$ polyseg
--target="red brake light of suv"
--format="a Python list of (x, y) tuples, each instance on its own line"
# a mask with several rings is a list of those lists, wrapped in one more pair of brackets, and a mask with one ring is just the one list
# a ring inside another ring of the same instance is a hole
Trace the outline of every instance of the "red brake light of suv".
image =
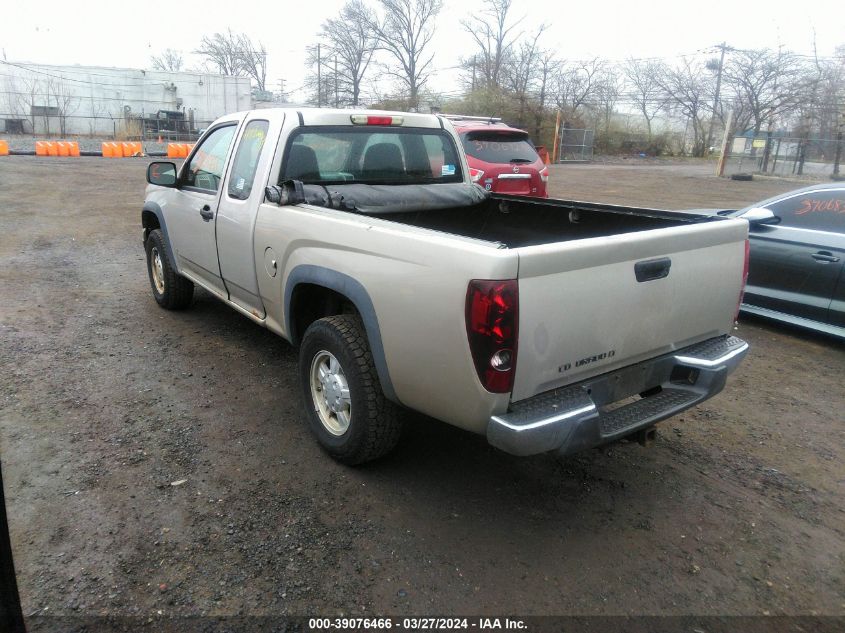
[(466, 324), (470, 350), (479, 379), (486, 390), (495, 393), (509, 393), (513, 388), (517, 355), (518, 321), (518, 281), (514, 280), (471, 280), (468, 286), (466, 305)]

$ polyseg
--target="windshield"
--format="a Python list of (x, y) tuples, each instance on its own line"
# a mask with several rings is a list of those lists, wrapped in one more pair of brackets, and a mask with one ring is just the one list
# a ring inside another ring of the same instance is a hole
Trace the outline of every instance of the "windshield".
[(528, 140), (527, 134), (518, 132), (494, 131), (478, 131), (461, 134), (461, 139), (466, 153), (470, 156), (489, 163), (532, 163), (539, 159), (537, 152)]
[(299, 130), (292, 135), (279, 181), (298, 179), (306, 183), (325, 184), (357, 183), (374, 184), (417, 184), (462, 182), (463, 177), (457, 151), (451, 137), (443, 130), (405, 129), (393, 129), (381, 127), (330, 127), (306, 128)]

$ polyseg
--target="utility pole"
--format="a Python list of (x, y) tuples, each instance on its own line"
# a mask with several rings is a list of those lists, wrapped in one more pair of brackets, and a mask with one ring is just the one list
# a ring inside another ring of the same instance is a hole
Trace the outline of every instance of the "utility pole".
[(285, 102), (285, 96), (284, 89), (285, 79), (283, 78), (279, 78), (281, 79), (278, 79), (279, 88), (278, 93), (279, 91), (279, 101), (283, 103)]
[(845, 127), (845, 114), (840, 113), (840, 121), (838, 127), (838, 131), (836, 139), (836, 145), (834, 162), (833, 173), (834, 180), (841, 180), (840, 175), (840, 163), (842, 154), (843, 134), (843, 127)]
[(317, 107), (320, 108), (321, 106), (321, 93), (322, 89), (321, 76), (321, 46), (319, 43), (317, 46), (317, 72), (318, 76), (317, 97)]
[(725, 168), (728, 160), (730, 144), (732, 139), (731, 130), (734, 118), (734, 111), (732, 108), (729, 113), (724, 132), (721, 148), (719, 162), (718, 160), (716, 175), (720, 177), (724, 175)]
[(725, 41), (716, 47), (721, 49), (720, 61), (719, 62), (717, 74), (717, 79), (712, 110), (712, 114), (709, 125), (707, 137), (707, 149), (708, 153), (712, 142), (713, 131), (716, 113), (719, 101), (722, 75), (723, 68), (726, 49), (730, 48), (726, 45)]
[(559, 135), (561, 120), (561, 113), (558, 109), (556, 116), (553, 151), (552, 158), (552, 163), (557, 163), (559, 156)]

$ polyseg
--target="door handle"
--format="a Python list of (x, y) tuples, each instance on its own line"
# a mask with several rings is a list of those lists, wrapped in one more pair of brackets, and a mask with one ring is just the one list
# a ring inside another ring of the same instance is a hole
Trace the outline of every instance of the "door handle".
[(671, 259), (667, 257), (657, 259), (640, 261), (635, 264), (635, 277), (638, 282), (643, 282), (660, 279), (667, 277), (671, 267)]
[(811, 257), (817, 261), (821, 262), (832, 263), (840, 262), (840, 258), (835, 256), (829, 251), (820, 251), (815, 253), (811, 254)]
[(214, 215), (213, 211), (212, 211), (210, 206), (206, 204), (200, 210), (200, 214), (204, 221), (209, 221), (213, 219)]

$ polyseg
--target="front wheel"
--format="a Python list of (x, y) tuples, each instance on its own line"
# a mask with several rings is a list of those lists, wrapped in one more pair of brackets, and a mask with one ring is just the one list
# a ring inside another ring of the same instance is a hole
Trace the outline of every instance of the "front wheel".
[(339, 315), (316, 320), (305, 332), (300, 349), (299, 368), (303, 397), (310, 427), (322, 447), (336, 460), (352, 465), (374, 460), (390, 451), (397, 444), (401, 431), (398, 407), (383, 395), (363, 325), (356, 315)]
[(163, 308), (173, 310), (184, 309), (190, 305), (193, 297), (194, 283), (178, 274), (168, 257), (163, 236), (160, 229), (154, 229), (149, 234), (145, 243), (148, 273), (153, 294), (156, 301)]

